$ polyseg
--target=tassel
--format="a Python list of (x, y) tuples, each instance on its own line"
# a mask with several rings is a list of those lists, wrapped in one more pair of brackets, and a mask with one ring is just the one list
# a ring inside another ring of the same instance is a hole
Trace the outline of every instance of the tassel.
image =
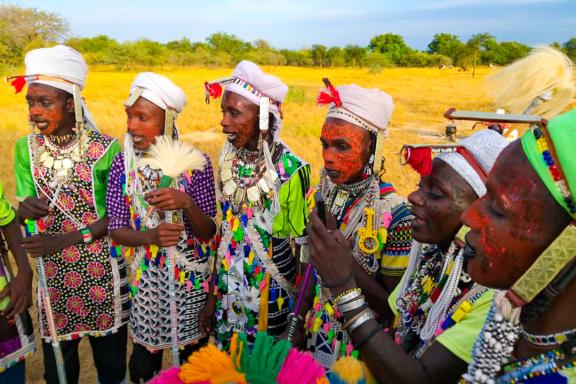
[(188, 357), (187, 363), (182, 365), (179, 377), (183, 383), (188, 384), (203, 382), (208, 382), (212, 384), (222, 384), (231, 382), (243, 384), (247, 382), (244, 374), (235, 370), (232, 360), (225, 352), (219, 350), (216, 346), (210, 344)]
[(297, 351), (296, 349), (291, 349), (288, 354), (276, 378), (276, 382), (280, 384), (316, 384), (321, 380), (326, 379), (324, 370), (314, 359), (311, 354)]
[(317, 104), (322, 105), (333, 103), (337, 107), (341, 107), (342, 103), (339, 93), (336, 89), (330, 82), (328, 78), (323, 78), (323, 81), (325, 84), (328, 92), (321, 91), (316, 100)]
[(222, 95), (223, 91), (221, 84), (217, 82), (213, 83), (204, 82), (205, 89), (207, 102), (208, 104), (211, 96), (214, 100), (218, 98)]

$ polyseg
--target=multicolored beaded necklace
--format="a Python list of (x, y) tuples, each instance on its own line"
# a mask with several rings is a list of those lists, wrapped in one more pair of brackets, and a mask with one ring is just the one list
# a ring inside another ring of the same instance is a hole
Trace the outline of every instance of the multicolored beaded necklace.
[(559, 348), (554, 350), (532, 357), (515, 361), (503, 366), (503, 374), (496, 378), (495, 382), (501, 384), (510, 384), (525, 383), (533, 381), (540, 383), (568, 383), (568, 379), (559, 373), (562, 370), (575, 368), (576, 360), (573, 351), (570, 355), (566, 355), (566, 348)]
[[(136, 296), (142, 273), (147, 271), (151, 264), (157, 267), (164, 268), (166, 261), (166, 251), (160, 248), (155, 244), (146, 245), (138, 247), (123, 247), (112, 240), (110, 252), (112, 257), (117, 257), (121, 256), (135, 259), (138, 252), (142, 252), (142, 259), (134, 274), (134, 280), (130, 287), (132, 296)], [(194, 249), (195, 254), (197, 257), (195, 262), (175, 266), (174, 276), (176, 281), (181, 285), (186, 284), (188, 290), (193, 289), (200, 289), (201, 285), (207, 292), (208, 288), (208, 281), (201, 283), (193, 271), (197, 265), (208, 263), (215, 255), (216, 247), (213, 243), (205, 243), (191, 239), (187, 239), (187, 246)], [(148, 229), (143, 222), (146, 217), (142, 217), (143, 213), (149, 211), (150, 207), (148, 203), (141, 194), (132, 195), (127, 193), (127, 179), (124, 174), (121, 179), (123, 194), (126, 203), (130, 208), (130, 221), (133, 229), (144, 232)], [(130, 171), (128, 176), (130, 179), (139, 178), (141, 183), (145, 185), (151, 183), (150, 177), (143, 174), (142, 170), (136, 169)], [(177, 180), (181, 190), (184, 190), (192, 181), (192, 172), (186, 172)], [(188, 271), (181, 270), (183, 266), (192, 268), (186, 268)], [(154, 180), (159, 181), (159, 177)], [(182, 260), (178, 260), (182, 264)]]

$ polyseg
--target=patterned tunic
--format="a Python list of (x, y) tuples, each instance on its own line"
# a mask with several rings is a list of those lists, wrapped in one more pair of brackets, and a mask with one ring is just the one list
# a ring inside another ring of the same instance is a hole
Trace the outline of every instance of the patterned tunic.
[[(126, 277), (126, 267), (123, 261), (110, 258), (108, 236), (88, 244), (76, 244), (43, 257), (48, 287), (58, 335), (62, 339), (73, 339), (84, 335), (103, 336), (116, 331), (128, 321), (129, 298)], [(64, 184), (56, 185), (51, 181), (55, 176), (55, 169), (45, 167), (37, 158), (38, 154), (31, 149), (43, 147), (45, 138), (42, 134), (28, 136), (19, 140), (16, 146), (16, 184), (17, 196), (21, 198), (32, 196), (47, 200), (54, 199), (56, 192), (60, 187), (52, 213), (42, 219), (46, 235), (59, 235), (79, 230), (92, 224), (106, 215), (104, 200), (110, 166), (113, 158), (121, 149), (115, 139), (93, 131), (87, 131), (87, 145), (85, 159), (75, 163), (69, 181)], [(44, 339), (49, 341), (49, 332), (39, 293), (38, 304), (41, 320), (41, 332)]]
[(282, 184), (279, 191), (280, 213), (275, 216), (269, 227), (257, 218), (270, 212), (268, 208), (264, 208), (262, 213), (251, 214), (251, 210), (234, 213), (229, 201), (222, 200), (223, 221), (221, 230), (222, 240), (218, 249), (218, 257), (220, 261), (217, 284), (216, 321), (216, 338), (220, 347), (226, 348), (234, 332), (245, 332), (252, 341), (257, 331), (262, 330), (276, 336), (284, 331), (293, 301), (293, 285), (296, 275), (295, 260), (290, 244), (290, 238), (298, 238), (304, 235), (308, 214), (306, 195), (310, 185), (310, 167), (281, 144), (277, 143), (272, 152), (272, 159)]
[[(131, 270), (134, 283), (132, 288), (133, 302), (130, 318), (131, 334), (134, 341), (152, 351), (171, 347), (171, 325), (168, 268), (166, 262), (167, 250), (156, 247), (139, 247), (135, 250), (125, 246), (120, 253), (126, 256), (132, 256)], [(198, 314), (206, 302), (209, 272), (209, 257), (210, 251), (205, 244), (198, 240), (191, 227), (187, 217), (183, 215), (185, 230), (177, 247), (176, 265), (177, 271), (176, 298), (178, 313), (178, 339), (180, 348), (193, 343), (205, 336), (198, 326)], [(107, 202), (110, 219), (109, 230), (111, 232), (119, 228), (130, 228), (136, 230), (145, 230), (147, 225), (133, 215), (137, 209), (132, 202), (134, 198), (125, 195), (125, 183), (124, 154), (120, 153), (115, 159), (111, 168)], [(216, 209), (214, 179), (210, 159), (204, 154), (207, 161), (204, 170), (194, 171), (191, 176), (179, 178), (177, 182), (181, 189), (190, 196), (203, 213), (211, 217), (215, 217)], [(141, 172), (139, 172), (145, 193), (158, 188), (159, 178), (145, 180)], [(153, 220), (157, 212), (150, 215)], [(163, 218), (156, 217), (157, 223)]]

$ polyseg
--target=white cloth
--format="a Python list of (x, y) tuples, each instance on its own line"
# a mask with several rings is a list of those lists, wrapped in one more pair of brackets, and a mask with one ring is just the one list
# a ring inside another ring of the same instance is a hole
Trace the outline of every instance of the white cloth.
[[(84, 89), (87, 73), (87, 66), (85, 61), (81, 54), (72, 48), (62, 45), (58, 45), (50, 48), (41, 48), (30, 51), (25, 55), (26, 76), (39, 75), (54, 77), (65, 80), (61, 82), (56, 80), (36, 80), (28, 81), (29, 84), (41, 84), (50, 86), (64, 91), (73, 95), (73, 84), (79, 87), (79, 91)], [(83, 99), (76, 101), (81, 104), (88, 129), (97, 130), (97, 127), (90, 112)]]
[(279, 132), (281, 126), (282, 118), (280, 110), (277, 104), (283, 103), (288, 92), (288, 86), (281, 81), (277, 76), (270, 75), (263, 72), (259, 66), (252, 62), (244, 60), (239, 63), (235, 68), (231, 78), (242, 80), (254, 88), (258, 92), (253, 92), (241, 85), (233, 82), (226, 84), (225, 91), (230, 91), (246, 98), (254, 104), (259, 105), (261, 96), (265, 96), (271, 99), (269, 110), (274, 116), (276, 120), (274, 133), (276, 138)]
[(343, 105), (339, 108), (333, 103), (326, 117), (337, 118), (369, 130), (382, 133), (387, 136), (387, 127), (392, 115), (394, 108), (394, 104), (391, 96), (380, 90), (375, 88), (367, 89), (354, 84), (336, 87)]
[(150, 72), (143, 72), (138, 74), (131, 86), (130, 93), (131, 95), (137, 88), (141, 88), (144, 90), (141, 96), (153, 103), (164, 110), (170, 109), (180, 113), (183, 109), (187, 102), (187, 98), (181, 88), (175, 85), (171, 80), (164, 76)]
[[(499, 154), (509, 143), (502, 135), (492, 130), (487, 129), (478, 132), (471, 136), (461, 140), (458, 145), (466, 148), (474, 158), (483, 171), (488, 174), (492, 168)], [(486, 192), (485, 184), (472, 166), (463, 156), (456, 152), (449, 152), (438, 155), (437, 158), (445, 162), (453, 168), (457, 173), (461, 175), (472, 188), (479, 197), (483, 196)]]

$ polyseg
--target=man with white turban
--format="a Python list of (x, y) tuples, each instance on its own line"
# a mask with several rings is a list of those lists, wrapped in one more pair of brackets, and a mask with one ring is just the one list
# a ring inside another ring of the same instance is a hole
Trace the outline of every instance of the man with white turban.
[(221, 229), (222, 239), (219, 247), (215, 295), (209, 298), (201, 323), (208, 332), (212, 329), (212, 314), (216, 314), (216, 340), (220, 346), (227, 347), (234, 332), (245, 332), (251, 342), (258, 331), (267, 331), (276, 337), (286, 330), (287, 318), (290, 313), (297, 270), (297, 262), (290, 246), (290, 238), (296, 239), (297, 244), (304, 237), (308, 214), (306, 196), (310, 183), (310, 169), (308, 164), (294, 154), (278, 138), (282, 120), (281, 106), (289, 89), (279, 78), (265, 73), (254, 62), (242, 61), (236, 67), (231, 77), (206, 84), (207, 98), (221, 96), (224, 89), (221, 106), (223, 116), (221, 124), (228, 139), (220, 155), (219, 166), (219, 184), (223, 221)]
[[(177, 332), (177, 346), (180, 350), (180, 360), (183, 361), (193, 352), (208, 340), (198, 324), (198, 314), (206, 302), (208, 285), (210, 250), (202, 239), (210, 240), (216, 232), (216, 226), (213, 218), (216, 214), (215, 191), (212, 167), (209, 158), (201, 152), (194, 150), (199, 166), (199, 170), (190, 170), (175, 179), (179, 189), (160, 187), (162, 171), (139, 163), (140, 159), (146, 157), (152, 144), (162, 135), (176, 140), (178, 136), (176, 120), (186, 103), (186, 97), (181, 89), (166, 77), (146, 71), (138, 75), (132, 84), (125, 108), (128, 119), (124, 151), (115, 158), (111, 168), (107, 199), (110, 218), (109, 230), (112, 237), (115, 257), (131, 256), (132, 260), (132, 305), (130, 317), (130, 331), (134, 346), (129, 362), (130, 380), (136, 383), (147, 382), (161, 369), (163, 351), (172, 345), (172, 326)], [(170, 298), (168, 251), (169, 246), (176, 246), (175, 267), (177, 279), (174, 298)], [(183, 221), (179, 223), (164, 223), (165, 210), (179, 211)], [(175, 319), (171, 317), (171, 300), (175, 300), (177, 312)]]
[[(25, 226), (28, 236), (22, 244), (30, 255), (38, 259), (39, 275), (46, 278), (47, 294), (42, 288), (38, 293), (42, 345), (44, 354), (45, 378), (48, 383), (56, 383), (61, 366), (55, 362), (55, 355), (50, 343), (55, 338), (59, 339), (68, 383), (77, 383), (79, 375), (78, 345), (83, 336), (89, 336), (99, 382), (120, 383), (125, 380), (125, 361), (127, 334), (128, 289), (126, 285), (126, 269), (123, 263), (110, 257), (105, 197), (111, 163), (121, 147), (115, 139), (98, 132), (80, 94), (85, 83), (87, 68), (82, 56), (70, 47), (60, 46), (32, 50), (25, 56), (26, 75), (13, 78), (12, 83), (18, 92), (27, 82), (28, 86), (26, 97), (32, 133), (16, 143), (15, 157), (16, 193), (21, 202), (17, 215)], [(46, 310), (50, 301), (52, 311)]]
[(381, 179), (383, 162), (382, 150), (394, 105), (391, 97), (378, 89), (367, 89), (354, 84), (335, 87), (325, 78), (326, 89), (319, 94), (317, 103), (330, 105), (322, 130), (320, 140), (322, 144), (324, 164), (318, 189), (325, 203), (326, 212), (331, 212), (329, 225), (331, 229), (339, 228), (352, 247), (353, 267), (346, 281), (324, 280), (325, 275), (314, 277), (315, 286), (313, 298), (309, 298), (308, 304), (300, 314), (301, 326), (306, 330), (308, 348), (322, 365), (329, 368), (338, 357), (351, 353), (352, 344), (341, 323), (342, 314), (333, 310), (334, 298), (324, 287), (331, 287), (343, 284), (354, 278), (370, 303), (376, 306), (385, 303), (386, 289), (391, 290), (398, 282), (407, 265), (411, 241), (411, 214), (404, 198), (399, 197), (391, 184)]

